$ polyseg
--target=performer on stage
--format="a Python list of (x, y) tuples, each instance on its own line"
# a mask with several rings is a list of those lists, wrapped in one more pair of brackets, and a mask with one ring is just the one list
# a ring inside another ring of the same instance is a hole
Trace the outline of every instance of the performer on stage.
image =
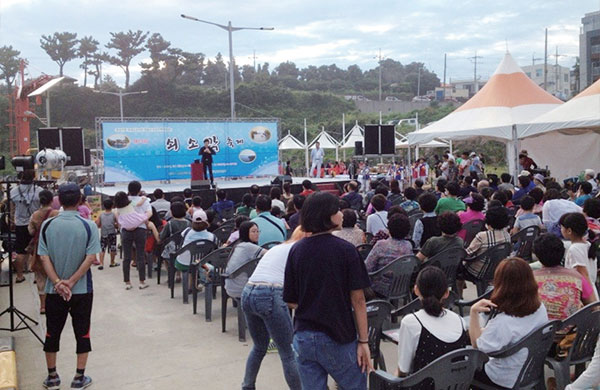
[(212, 166), (213, 158), (212, 156), (216, 154), (213, 148), (209, 147), (209, 141), (204, 139), (204, 145), (201, 149), (199, 153), (202, 157), (200, 158), (204, 168), (204, 173), (205, 181), (208, 177), (209, 172), (210, 174), (210, 178), (211, 186), (214, 186), (214, 182)]
[(312, 176), (313, 172), (316, 167), (316, 171), (314, 177), (318, 177), (320, 175), (321, 167), (323, 163), (324, 151), (320, 147), (320, 143), (316, 141), (315, 147), (316, 148), (311, 151), (311, 158), (312, 162), (311, 169), (308, 176)]

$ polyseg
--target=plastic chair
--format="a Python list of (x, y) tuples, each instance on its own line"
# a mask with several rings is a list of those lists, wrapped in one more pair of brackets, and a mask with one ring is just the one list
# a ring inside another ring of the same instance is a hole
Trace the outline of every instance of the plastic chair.
[[(547, 323), (535, 329), (516, 343), (496, 352), (488, 353), (488, 357), (499, 358), (505, 358), (514, 355), (523, 349), (527, 349), (527, 357), (524, 362), (518, 375), (515, 383), (513, 389), (545, 389), (544, 376), (544, 361), (554, 341), (555, 332), (561, 327), (561, 322), (557, 320)], [(497, 389), (496, 388), (479, 382), (475, 379), (472, 386), (487, 390)]]
[(411, 298), (411, 280), (414, 273), (417, 268), (418, 259), (413, 255), (405, 255), (393, 261), (377, 271), (369, 274), (370, 280), (380, 279), (385, 287), (385, 291), (375, 291), (376, 294), (391, 302), (398, 301), (405, 303)]
[(272, 248), (277, 245), (281, 244), (281, 241), (270, 241), (272, 242), (268, 242), (262, 245), (261, 244), (261, 248), (267, 249), (267, 250)]
[(382, 300), (374, 300), (366, 303), (368, 327), (368, 337), (370, 353), (374, 363), (374, 368), (381, 367), (381, 369), (386, 370), (384, 357), (380, 350), (380, 344), (382, 336), (383, 323), (389, 318), (393, 306), (388, 301)]
[[(197, 240), (189, 243), (177, 251), (174, 257), (176, 258), (187, 253), (190, 258), (190, 263), (188, 271), (182, 271), (182, 295), (183, 303), (188, 304), (189, 286), (189, 277), (192, 276), (192, 280), (196, 280), (197, 267), (198, 265), (197, 261), (211, 252), (216, 248), (216, 244), (212, 241), (208, 240)], [(174, 283), (171, 286), (171, 298), (174, 298)]]
[(414, 209), (407, 213), (409, 218), (413, 216), (415, 216), (419, 218), (423, 217), (424, 213), (422, 210), (418, 209)]
[(232, 207), (227, 209), (221, 210), (220, 217), (222, 219), (229, 220), (227, 219), (232, 219), (235, 213), (235, 208)]
[[(160, 249), (161, 254), (165, 247), (170, 246), (174, 243), (175, 252), (172, 253), (169, 258), (164, 259), (167, 261), (167, 266), (168, 286), (170, 287), (174, 283), (175, 267), (174, 269), (175, 254), (177, 250), (181, 247), (183, 241), (183, 237), (181, 235), (181, 230), (173, 234), (162, 241)], [(160, 284), (162, 264), (163, 259), (162, 255), (158, 255), (157, 274), (157, 284)], [(173, 295), (170, 297), (173, 298)]]
[(374, 245), (367, 243), (365, 244), (361, 244), (356, 247), (356, 248), (358, 251), (360, 256), (363, 261), (364, 262), (368, 256)]
[(491, 296), (493, 292), (493, 286), (489, 286), (488, 288), (483, 294), (472, 300), (467, 300), (459, 299), (454, 302), (454, 304), (458, 309), (460, 317), (464, 317), (463, 312), (463, 308), (468, 307), (470, 307), (482, 299), (490, 299)]
[(419, 211), (415, 213), (413, 210), (413, 213), (408, 216), (410, 226), (409, 237), (413, 238), (412, 237), (415, 225), (417, 220), (419, 220), (423, 217), (424, 213)]
[(227, 242), (228, 239), (231, 234), (235, 228), (235, 225), (228, 224), (226, 225), (220, 226), (220, 227), (216, 229), (213, 233), (216, 237), (218, 241), (219, 246)]
[(584, 307), (564, 320), (561, 325), (563, 329), (575, 326), (576, 337), (568, 352), (568, 356), (561, 360), (550, 357), (546, 357), (546, 365), (553, 369), (556, 377), (557, 389), (562, 390), (570, 383), (570, 366), (576, 365), (575, 374), (577, 378), (585, 369), (585, 363), (592, 359), (599, 335), (600, 331), (600, 302), (594, 302)]
[(510, 256), (512, 249), (511, 243), (502, 243), (489, 248), (481, 254), (473, 258), (464, 260), (470, 262), (479, 261), (483, 262), (484, 269), (482, 275), (482, 277), (475, 282), (478, 296), (483, 295), (490, 284), (493, 281), (495, 269), (501, 261)]
[(540, 228), (537, 226), (530, 226), (526, 228), (511, 236), (511, 243), (513, 244), (513, 248), (516, 248), (515, 252), (515, 256), (519, 257), (529, 262), (533, 261), (532, 260), (532, 256), (533, 242), (538, 236), (540, 232)]
[[(210, 279), (205, 282), (205, 320), (208, 322), (212, 321), (212, 302), (216, 295), (216, 287), (222, 285), (221, 276), (225, 271), (228, 259), (233, 248), (232, 246), (227, 246), (215, 250), (202, 258), (196, 266), (196, 269), (202, 265), (208, 263), (215, 267)], [(198, 286), (199, 282), (198, 273), (197, 271), (194, 276), (192, 290), (193, 310), (193, 314), (197, 314)]]
[(481, 219), (476, 219), (468, 222), (464, 224), (462, 228), (466, 231), (464, 243), (464, 247), (468, 247), (477, 234), (485, 229), (485, 221)]
[(458, 291), (456, 284), (457, 271), (461, 263), (467, 256), (466, 252), (463, 248), (458, 247), (447, 249), (435, 255), (428, 259), (422, 264), (421, 269), (427, 266), (435, 266), (441, 269), (446, 275), (449, 287), (454, 291)]
[[(246, 273), (248, 278), (252, 275), (262, 256), (260, 257), (256, 257), (251, 259), (237, 268), (228, 273), (223, 273), (222, 276), (223, 281), (228, 278), (234, 278)], [(239, 341), (244, 342), (246, 341), (246, 324), (241, 305), (241, 298), (230, 297), (237, 304), (238, 333)], [(227, 293), (224, 287), (222, 289), (222, 332), (226, 331), (227, 300), (230, 296)]]
[(484, 363), (488, 361), (488, 357), (483, 352), (470, 348), (463, 348), (448, 353), (440, 357), (415, 373), (403, 378), (399, 378), (384, 371), (378, 370), (370, 374), (369, 379), (369, 390), (394, 390), (410, 388), (418, 388), (418, 385), (425, 381), (432, 381), (435, 389), (469, 390), (475, 372), (482, 369)]

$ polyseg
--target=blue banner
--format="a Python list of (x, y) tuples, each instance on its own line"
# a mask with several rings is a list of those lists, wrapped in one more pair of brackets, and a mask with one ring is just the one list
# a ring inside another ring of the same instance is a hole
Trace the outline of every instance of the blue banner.
[(278, 157), (277, 122), (271, 122), (102, 122), (105, 182), (118, 182), (134, 180), (146, 181), (150, 180), (189, 179), (191, 175), (190, 164), (201, 158), (198, 154), (206, 139), (217, 154), (213, 156), (213, 172), (215, 177), (230, 177), (276, 175), (278, 171)]

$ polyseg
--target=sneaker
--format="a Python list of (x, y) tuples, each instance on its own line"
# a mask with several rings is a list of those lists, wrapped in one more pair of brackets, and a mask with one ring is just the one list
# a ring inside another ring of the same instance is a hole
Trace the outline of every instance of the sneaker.
[(117, 267), (121, 264), (117, 262), (116, 263), (110, 264), (109, 267)]
[(139, 286), (139, 288), (140, 290), (145, 289), (148, 287), (149, 287), (149, 285), (144, 283), (141, 283)]
[(128, 290), (129, 290), (133, 287), (132, 286), (131, 284), (126, 284), (126, 285), (125, 289)]
[(268, 345), (267, 352), (268, 353), (277, 353), (278, 351), (278, 349), (276, 344), (271, 338), (270, 341)]
[(103, 267), (102, 265), (98, 267), (98, 270), (103, 270), (104, 269), (104, 265)]
[(60, 378), (57, 374), (55, 377), (47, 376), (47, 377), (43, 382), (43, 386), (45, 389), (52, 390), (56, 390), (60, 389), (61, 382)]
[(84, 376), (80, 378), (74, 378), (72, 382), (71, 383), (71, 390), (73, 390), (84, 389), (88, 387), (92, 384), (92, 378), (88, 376)]

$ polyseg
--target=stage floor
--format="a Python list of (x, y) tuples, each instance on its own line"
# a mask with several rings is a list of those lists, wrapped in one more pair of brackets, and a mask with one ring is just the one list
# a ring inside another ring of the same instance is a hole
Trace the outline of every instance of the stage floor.
[[(266, 186), (271, 184), (273, 177), (255, 178), (227, 179), (215, 179), (215, 183), (218, 189), (231, 189), (248, 188), (254, 184), (261, 186)], [(184, 180), (173, 180), (169, 183), (164, 183), (160, 181), (142, 181), (142, 190), (150, 194), (157, 188), (161, 189), (166, 193), (182, 192), (186, 188), (190, 188), (190, 180), (182, 179)], [(317, 178), (297, 177), (292, 177), (293, 184), (301, 184), (303, 180), (308, 179), (314, 184), (346, 181), (350, 179), (348, 175), (341, 175), (334, 177)], [(105, 186), (101, 184), (96, 187), (96, 192), (109, 196), (114, 196), (117, 192), (122, 191), (127, 192), (127, 181), (109, 186)]]

